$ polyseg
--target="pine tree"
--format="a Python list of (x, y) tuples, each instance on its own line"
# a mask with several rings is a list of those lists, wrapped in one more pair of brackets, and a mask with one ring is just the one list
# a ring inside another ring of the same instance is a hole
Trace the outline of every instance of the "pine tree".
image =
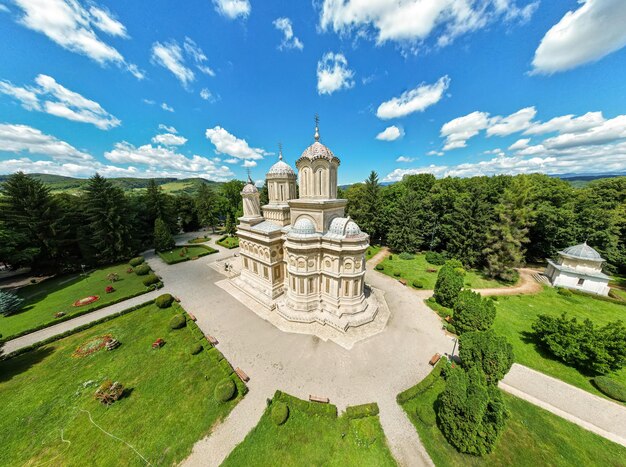
[(421, 201), (416, 191), (409, 190), (401, 199), (393, 211), (389, 228), (388, 237), (388, 243), (392, 250), (399, 252), (415, 252), (419, 250), (424, 240), (421, 234), (420, 221), (421, 209), (420, 205)]
[(213, 233), (215, 233), (215, 229), (219, 219), (219, 202), (216, 192), (204, 183), (199, 186), (195, 201), (198, 218), (201, 225), (211, 227)]
[(131, 252), (132, 241), (130, 233), (129, 216), (129, 204), (122, 190), (114, 186), (107, 180), (96, 173), (89, 181), (85, 188), (84, 209), (86, 224), (84, 231), (86, 242), (85, 249), (89, 258), (100, 263), (108, 263), (127, 258)]
[(529, 183), (527, 177), (519, 176), (512, 179), (510, 185), (504, 191), (501, 202), (495, 208), (496, 220), (490, 227), (486, 240), (487, 246), (483, 251), (487, 265), (487, 272), (490, 276), (511, 282), (515, 277), (514, 268), (522, 266), (525, 256), (524, 244), (528, 242), (528, 233), (531, 222), (532, 207), (529, 201)]
[(380, 198), (380, 187), (377, 173), (373, 170), (364, 184), (364, 195), (363, 204), (361, 212), (361, 228), (370, 235), (371, 242), (379, 242), (381, 237), (380, 218), (381, 199)]
[(161, 218), (167, 225), (171, 232), (178, 232), (178, 219), (172, 204), (167, 194), (163, 192), (162, 188), (158, 185), (154, 179), (149, 179), (144, 197), (145, 207), (148, 225), (153, 226), (157, 218)]
[(0, 290), (0, 314), (4, 316), (8, 316), (14, 314), (19, 311), (24, 300), (13, 293), (2, 290)]
[(234, 235), (236, 231), (236, 228), (232, 220), (231, 214), (229, 212), (226, 217), (226, 219), (224, 229), (225, 233), (230, 236)]
[(161, 218), (156, 218), (154, 226), (154, 243), (156, 252), (169, 250), (175, 246), (175, 241), (167, 225)]

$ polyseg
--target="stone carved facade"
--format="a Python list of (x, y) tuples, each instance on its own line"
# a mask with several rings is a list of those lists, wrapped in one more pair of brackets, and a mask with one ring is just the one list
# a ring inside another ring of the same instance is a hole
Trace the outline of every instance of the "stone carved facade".
[(368, 294), (365, 285), (365, 252), (369, 245), (369, 238), (350, 217), (344, 217), (347, 200), (337, 198), (337, 171), (341, 161), (325, 146), (319, 142), (319, 133), (316, 127), (315, 142), (304, 151), (296, 163), (299, 175), (300, 198), (296, 194), (296, 175), (293, 169), (282, 160), (282, 151), (277, 163), (272, 166), (267, 175), (269, 203), (260, 209), (259, 193), (250, 179), (242, 191), (244, 214), (239, 220), (238, 231), (242, 268), (240, 276), (233, 279), (235, 285), (267, 308), (276, 312), (285, 319), (294, 322), (327, 324), (342, 331), (374, 321), (378, 308), (376, 300)]

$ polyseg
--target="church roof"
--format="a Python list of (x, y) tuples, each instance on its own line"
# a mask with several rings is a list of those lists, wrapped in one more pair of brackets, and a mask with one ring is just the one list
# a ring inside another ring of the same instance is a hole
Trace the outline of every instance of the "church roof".
[(349, 217), (337, 217), (331, 221), (328, 231), (325, 236), (331, 238), (353, 238), (362, 236), (363, 234), (358, 225)]
[(253, 184), (250, 180), (243, 188), (241, 194), (249, 194), (258, 193), (258, 190), (254, 183)]
[(282, 151), (279, 157), (279, 161), (272, 165), (267, 174), (267, 175), (282, 176), (295, 176), (295, 171), (286, 163), (282, 159)]
[(561, 264), (556, 263), (548, 259), (547, 262), (553, 267), (557, 270), (562, 273), (570, 274), (575, 276), (584, 278), (586, 277), (590, 277), (608, 281), (610, 280), (610, 277), (601, 272), (600, 270), (596, 271), (586, 270), (584, 271)]
[(324, 159), (330, 161), (335, 161), (339, 164), (340, 160), (336, 157), (330, 149), (319, 141), (320, 139), (317, 116), (316, 118), (315, 142), (304, 150), (300, 158), (296, 163), (303, 159), (315, 160), (320, 159)]
[(559, 252), (563, 256), (570, 258), (587, 260), (596, 261), (605, 261), (597, 251), (588, 245), (585, 241), (584, 243), (577, 245), (569, 247)]
[(300, 217), (291, 227), (289, 231), (289, 235), (294, 236), (307, 237), (316, 235), (316, 229), (314, 223), (308, 218), (304, 217)]

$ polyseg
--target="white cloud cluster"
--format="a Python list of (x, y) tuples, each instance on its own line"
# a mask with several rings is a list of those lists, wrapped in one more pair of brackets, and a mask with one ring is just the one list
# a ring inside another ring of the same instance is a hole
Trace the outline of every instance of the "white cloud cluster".
[(217, 12), (221, 15), (230, 19), (236, 19), (239, 17), (245, 18), (249, 15), (251, 10), (251, 6), (249, 0), (213, 0), (214, 5)]
[(394, 125), (388, 127), (377, 135), (376, 139), (384, 141), (392, 141), (396, 140), (400, 138), (404, 135), (404, 131), (400, 128)]
[(215, 96), (208, 88), (203, 88), (200, 92), (200, 97), (204, 100), (209, 101), (207, 102), (213, 103), (217, 102), (220, 98), (220, 96), (219, 95)]
[(163, 102), (162, 102), (160, 106), (163, 110), (170, 112), (175, 112), (174, 108), (168, 105), (167, 103)]
[(275, 28), (283, 33), (283, 38), (280, 45), (279, 44), (279, 49), (294, 49), (303, 50), (303, 44), (299, 38), (294, 35), (292, 23), (290, 19), (286, 17), (280, 17), (273, 21), (273, 24)]
[(380, 104), (377, 110), (377, 117), (383, 119), (387, 119), (403, 117), (415, 112), (422, 112), (427, 108), (439, 102), (450, 83), (450, 79), (447, 75), (442, 77), (433, 84), (428, 84), (422, 83), (415, 88), (404, 92), (398, 97), (393, 98)]
[(154, 64), (162, 66), (171, 72), (181, 83), (186, 89), (196, 78), (195, 73), (187, 62), (189, 58), (198, 70), (210, 76), (215, 76), (215, 73), (207, 64), (208, 59), (200, 47), (190, 38), (186, 36), (182, 48), (175, 39), (164, 43), (156, 41), (152, 46), (151, 53), (151, 59)]
[(158, 129), (169, 133), (177, 134), (178, 132), (176, 128), (172, 126), (168, 126), (164, 124), (159, 124), (158, 127)]
[(403, 156), (398, 156), (395, 161), (397, 162), (404, 163), (409, 163), (414, 161), (416, 159), (414, 158)]
[(351, 89), (354, 85), (354, 72), (348, 68), (348, 62), (344, 55), (340, 53), (326, 52), (317, 65), (317, 90), (320, 95), (325, 94), (329, 95), (341, 89)]
[(60, 161), (88, 161), (94, 158), (90, 155), (77, 149), (71, 145), (52, 136), (43, 133), (37, 129), (26, 125), (2, 123), (0, 126), (0, 151), (18, 154), (25, 153), (48, 156)]
[(15, 5), (21, 9), (23, 13), (18, 19), (19, 23), (32, 30), (42, 33), (60, 46), (70, 51), (84, 55), (101, 65), (111, 63), (126, 69), (139, 79), (144, 78), (144, 73), (135, 65), (126, 61), (119, 51), (99, 37), (97, 30), (112, 37), (129, 38), (125, 26), (119, 21), (107, 10), (91, 2), (89, 8), (84, 7), (78, 0), (14, 0)]
[(542, 39), (535, 53), (532, 64), (534, 72), (548, 74), (568, 70), (599, 59), (626, 46), (626, 2), (622, 0), (579, 0), (580, 7), (574, 11), (568, 11), (559, 22), (550, 29)]
[(107, 130), (120, 125), (121, 121), (102, 108), (100, 104), (66, 88), (56, 82), (54, 78), (41, 74), (35, 78), (35, 86), (18, 87), (7, 81), (0, 81), (0, 92), (17, 99), (26, 110), (43, 112), (70, 120), (92, 124), (100, 129)]
[(360, 36), (368, 36), (374, 34), (379, 44), (389, 41), (414, 43), (423, 41), (432, 35), (437, 36), (437, 45), (442, 46), (450, 44), (458, 36), (481, 29), (496, 21), (527, 21), (538, 7), (538, 1), (530, 3), (522, 8), (517, 7), (513, 0), (379, 0), (372, 1), (354, 0), (324, 0), (321, 7), (320, 24), (322, 30), (331, 29), (339, 33), (354, 31)]
[(233, 158), (235, 161), (242, 160), (259, 160), (269, 153), (262, 149), (250, 147), (246, 140), (238, 138), (220, 126), (216, 126), (206, 130), (205, 135), (216, 148), (215, 152), (218, 154), (223, 154), (228, 156), (232, 159), (225, 160), (226, 163), (234, 163)]
[(466, 141), (476, 135), (482, 130), (488, 127), (489, 121), (489, 114), (484, 112), (475, 111), (467, 115), (456, 118), (444, 124), (441, 129), (440, 135), (446, 139), (443, 149), (445, 151), (466, 146)]
[(152, 138), (152, 143), (167, 146), (179, 146), (183, 145), (188, 141), (185, 137), (171, 133), (164, 133), (156, 135)]

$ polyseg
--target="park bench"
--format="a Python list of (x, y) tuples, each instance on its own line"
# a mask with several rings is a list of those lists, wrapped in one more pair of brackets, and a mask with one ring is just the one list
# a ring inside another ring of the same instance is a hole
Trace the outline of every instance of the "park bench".
[(407, 285), (407, 281), (404, 279), (399, 279), (398, 282), (399, 282), (403, 285), (405, 286)]
[(210, 344), (214, 346), (218, 344), (219, 342), (216, 338), (210, 335), (206, 334), (205, 336), (207, 340)]
[(438, 361), (440, 360), (441, 356), (439, 353), (437, 353), (433, 355), (430, 360), (429, 363), (431, 366), (435, 366)]
[(452, 317), (449, 315), (444, 318), (446, 322), (451, 323), (452, 321)]
[(250, 378), (249, 377), (243, 370), (238, 367), (234, 370), (238, 377), (244, 382), (248, 382)]
[(322, 397), (313, 395), (309, 395), (309, 401), (314, 402), (321, 403), (325, 403), (325, 404), (329, 403), (329, 398), (325, 397)]
[(192, 313), (188, 312), (186, 313), (188, 314), (190, 319), (195, 322), (197, 321), (197, 318)]

